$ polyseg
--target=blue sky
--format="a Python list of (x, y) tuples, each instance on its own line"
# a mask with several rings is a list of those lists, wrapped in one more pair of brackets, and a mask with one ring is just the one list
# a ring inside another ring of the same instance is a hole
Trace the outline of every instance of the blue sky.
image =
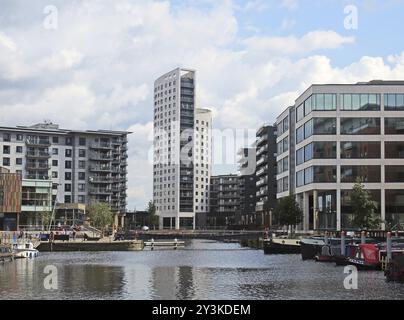
[[(149, 159), (152, 132), (153, 82), (160, 75), (179, 66), (197, 69), (198, 86), (197, 91), (198, 105), (213, 109), (215, 128), (254, 130), (264, 123), (272, 123), (278, 114), (312, 83), (368, 81), (374, 79), (404, 79), (404, 50), (402, 40), (402, 23), (404, 16), (404, 0), (375, 0), (349, 1), (327, 0), (221, 0), (185, 0), (162, 1), (140, 0), (56, 0), (51, 2), (57, 10), (57, 28), (50, 30), (43, 25), (48, 15), (43, 12), (49, 4), (49, 0), (0, 0), (0, 125), (27, 125), (49, 119), (65, 128), (130, 130), (135, 133), (130, 137), (129, 182), (129, 208), (143, 208), (152, 195), (152, 168)], [(345, 30), (344, 25), (344, 7), (353, 4), (358, 8), (359, 21), (358, 30)], [(226, 173), (234, 170), (236, 166), (215, 166), (215, 173)]]

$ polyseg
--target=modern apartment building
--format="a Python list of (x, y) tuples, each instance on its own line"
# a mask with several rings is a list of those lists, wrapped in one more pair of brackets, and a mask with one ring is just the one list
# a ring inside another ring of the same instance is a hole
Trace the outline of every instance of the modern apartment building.
[(165, 74), (156, 80), (154, 86), (154, 149), (153, 196), (156, 212), (160, 220), (160, 228), (168, 229), (195, 228), (195, 177), (196, 169), (194, 148), (195, 144), (195, 124), (196, 120), (195, 103), (195, 71), (187, 69), (178, 68)]
[(278, 144), (278, 192), (277, 197), (281, 198), (290, 194), (295, 194), (304, 212), (302, 228), (306, 230), (332, 229), (337, 230), (352, 228), (352, 207), (350, 197), (354, 183), (360, 179), (377, 204), (377, 211), (382, 221), (394, 225), (404, 222), (404, 81), (371, 81), (357, 84), (323, 85), (312, 85), (297, 99), (294, 106), (288, 108), (277, 118)]
[(10, 170), (0, 167), (0, 231), (18, 231), (18, 226), (19, 216), (21, 212), (21, 198), (22, 182), (21, 175), (14, 173), (10, 173)]
[(277, 164), (276, 160), (277, 152), (277, 145), (276, 141), (277, 133), (275, 126), (264, 125), (257, 131), (256, 138), (256, 202), (257, 200), (255, 209), (256, 213), (255, 224), (269, 226), (271, 222), (271, 214), (277, 203), (276, 197), (277, 191), (276, 179), (277, 171)]
[[(25, 185), (37, 189), (36, 197), (41, 193), (46, 197), (43, 184), (50, 181), (52, 185), (52, 201), (58, 203), (72, 203), (89, 204), (99, 202), (104, 202), (110, 204), (113, 211), (118, 215), (122, 215), (126, 212), (127, 166), (127, 138), (128, 132), (118, 131), (80, 131), (61, 129), (57, 124), (47, 123), (30, 126), (0, 127), (0, 163), (14, 173), (19, 173), (22, 177)], [(50, 205), (39, 198), (40, 207), (46, 207)], [(27, 194), (27, 198), (21, 200), (32, 201), (31, 195)]]
[(236, 224), (236, 218), (239, 211), (240, 200), (239, 185), (239, 176), (236, 174), (232, 174), (228, 175), (211, 176), (210, 195), (210, 210), (207, 223), (209, 227), (222, 227)]
[(240, 202), (238, 215), (237, 213), (236, 223), (243, 225), (253, 225), (257, 224), (256, 207), (256, 147), (250, 148), (242, 148), (238, 153), (240, 157), (238, 162), (239, 164), (239, 200)]

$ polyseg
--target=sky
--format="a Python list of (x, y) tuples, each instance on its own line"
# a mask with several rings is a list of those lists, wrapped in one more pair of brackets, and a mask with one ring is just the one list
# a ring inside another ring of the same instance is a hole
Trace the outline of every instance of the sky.
[[(263, 124), (269, 124), (309, 86), (314, 83), (352, 83), (374, 79), (391, 80), (404, 80), (404, 51), (402, 39), (402, 23), (404, 16), (404, 0), (249, 0), (184, 0), (162, 1), (140, 0), (33, 0), (0, 0), (0, 126), (30, 125), (47, 120), (69, 129), (92, 129), (125, 130), (133, 132), (129, 138), (129, 172), (128, 209), (143, 209), (152, 197), (152, 164), (149, 159), (152, 146), (153, 82), (161, 75), (180, 66), (197, 70), (197, 106), (212, 108), (214, 128), (220, 130), (230, 129), (255, 130)], [(228, 173), (236, 167), (229, 165), (215, 165), (214, 173)]]

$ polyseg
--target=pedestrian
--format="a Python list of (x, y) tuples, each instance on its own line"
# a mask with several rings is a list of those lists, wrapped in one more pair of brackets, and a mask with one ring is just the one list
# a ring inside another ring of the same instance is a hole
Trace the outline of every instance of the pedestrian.
[(73, 230), (73, 239), (75, 242), (76, 238), (76, 232), (77, 231)]

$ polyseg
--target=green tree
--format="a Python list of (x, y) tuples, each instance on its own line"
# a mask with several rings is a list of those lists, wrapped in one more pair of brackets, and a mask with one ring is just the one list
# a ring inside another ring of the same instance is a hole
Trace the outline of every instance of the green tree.
[(353, 217), (352, 221), (354, 226), (363, 229), (376, 229), (380, 228), (381, 219), (377, 216), (375, 212), (377, 208), (377, 204), (371, 200), (371, 195), (364, 187), (359, 179), (358, 179), (352, 190), (350, 201), (351, 199), (351, 202)]
[(278, 223), (283, 226), (294, 227), (302, 222), (303, 216), (303, 212), (300, 207), (296, 200), (294, 195), (289, 195), (291, 196), (285, 197), (280, 199), (277, 206), (274, 211), (274, 215), (278, 218)]
[(97, 203), (90, 205), (87, 209), (87, 213), (91, 223), (93, 226), (101, 230), (103, 235), (105, 230), (105, 229), (113, 223), (114, 219), (114, 214), (113, 214), (109, 205), (105, 203)]
[(150, 226), (155, 226), (159, 224), (159, 218), (156, 214), (156, 207), (153, 201), (149, 201), (147, 211), (148, 214), (146, 219), (146, 223)]

